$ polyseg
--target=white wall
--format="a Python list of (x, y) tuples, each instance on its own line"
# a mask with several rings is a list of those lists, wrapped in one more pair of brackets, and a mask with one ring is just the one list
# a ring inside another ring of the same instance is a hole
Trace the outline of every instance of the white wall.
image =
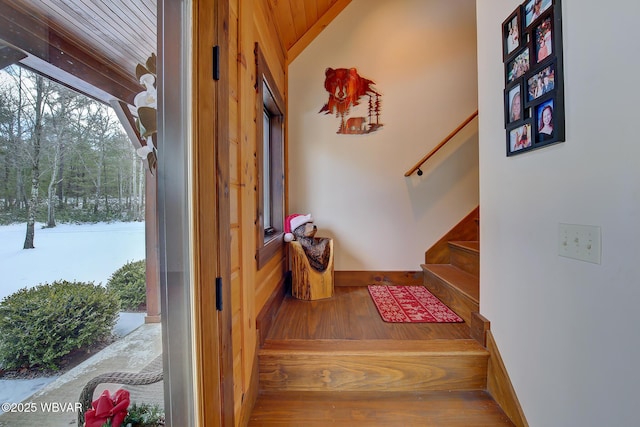
[[(520, 2), (513, 0), (477, 1), (479, 102), (481, 239), (481, 311), (491, 322), (491, 327), (531, 427), (580, 426), (638, 426), (640, 335), (637, 319), (640, 306), (640, 265), (637, 246), (640, 241), (640, 138), (637, 133), (640, 90), (637, 81), (640, 45), (635, 31), (640, 10), (639, 2), (594, 2), (563, 0), (563, 16), (566, 116), (566, 142), (506, 159), (503, 120), (503, 67), (501, 55), (501, 24)], [(600, 265), (558, 257), (558, 223), (586, 224), (602, 227), (602, 260)]]
[[(473, 0), (354, 0), (289, 66), (289, 196), (291, 213), (313, 213), (321, 234), (335, 238), (335, 264), (337, 270), (419, 270), (427, 248), (478, 204), (477, 121), (473, 123), (427, 166), (422, 177), (405, 178), (403, 174), (477, 108), (475, 4)], [(329, 97), (323, 86), (326, 67), (339, 68), (356, 67), (361, 76), (373, 80), (382, 96), (382, 130), (366, 135), (338, 135), (339, 119), (332, 115), (317, 114)]]

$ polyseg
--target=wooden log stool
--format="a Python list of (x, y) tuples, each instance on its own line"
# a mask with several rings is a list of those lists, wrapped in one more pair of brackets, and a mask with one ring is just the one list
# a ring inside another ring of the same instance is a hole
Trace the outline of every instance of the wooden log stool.
[(303, 248), (299, 241), (292, 241), (289, 243), (292, 268), (292, 293), (293, 297), (303, 300), (316, 300), (329, 298), (333, 296), (334, 282), (333, 249), (333, 240), (330, 239), (329, 244), (330, 252), (329, 261), (326, 268), (321, 272), (311, 266)]

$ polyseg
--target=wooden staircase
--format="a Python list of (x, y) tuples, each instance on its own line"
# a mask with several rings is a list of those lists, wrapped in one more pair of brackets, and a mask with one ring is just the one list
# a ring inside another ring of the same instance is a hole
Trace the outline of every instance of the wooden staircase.
[[(470, 324), (471, 312), (478, 311), (478, 268), (477, 211), (467, 222), (475, 226), (475, 234), (464, 227), (452, 231), (438, 249), (427, 254), (426, 259), (439, 262), (423, 264), (425, 285), (463, 318), (467, 324), (388, 324), (381, 321), (365, 287), (336, 286), (334, 297), (328, 300), (301, 303), (289, 297), (285, 299), (258, 356), (259, 394), (248, 424), (252, 426), (407, 426), (515, 426), (509, 418), (487, 391), (490, 353), (481, 343), (471, 337)], [(461, 239), (449, 242), (448, 238)]]
[(476, 208), (444, 237), (425, 253), (425, 264), (421, 265), (423, 272), (423, 283), (432, 293), (464, 319), (467, 324), (471, 324), (471, 313), (479, 312), (479, 209)]
[(254, 426), (274, 425), (285, 426), (368, 426), (514, 426), (509, 418), (486, 391), (489, 353), (475, 339), (461, 339), (413, 340), (267, 340), (259, 353), (259, 395), (248, 424)]

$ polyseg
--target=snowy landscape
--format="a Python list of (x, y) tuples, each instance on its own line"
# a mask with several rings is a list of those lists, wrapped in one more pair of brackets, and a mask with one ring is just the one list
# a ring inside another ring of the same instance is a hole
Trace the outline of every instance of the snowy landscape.
[(50, 283), (57, 280), (82, 281), (106, 284), (111, 274), (129, 261), (136, 261), (145, 258), (145, 222), (81, 224), (61, 224), (53, 228), (42, 228), (43, 224), (36, 224), (34, 249), (22, 250), (26, 229), (25, 223), (5, 226), (0, 226), (0, 296), (0, 300), (22, 288), (35, 286), (41, 283)]
[[(79, 224), (61, 224), (53, 228), (42, 228), (43, 224), (36, 224), (35, 237), (35, 249), (22, 250), (27, 224), (14, 224), (0, 227), (0, 301), (21, 288), (34, 286), (59, 280), (93, 282), (105, 286), (111, 274), (128, 262), (145, 259), (145, 222), (115, 222), (113, 223)], [(18, 402), (26, 398), (56, 378), (47, 377), (28, 380), (0, 380), (0, 402)], [(113, 334), (123, 336), (144, 322), (144, 313), (121, 313)]]

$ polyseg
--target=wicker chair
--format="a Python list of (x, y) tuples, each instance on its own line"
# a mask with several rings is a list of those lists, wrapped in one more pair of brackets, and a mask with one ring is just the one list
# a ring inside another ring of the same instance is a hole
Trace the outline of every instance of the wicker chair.
[(112, 372), (99, 375), (89, 381), (84, 387), (79, 397), (79, 401), (82, 405), (82, 410), (78, 412), (78, 427), (84, 426), (84, 413), (92, 407), (93, 395), (97, 386), (103, 383), (108, 383), (130, 385), (149, 385), (163, 380), (163, 370), (137, 373), (117, 372)]

